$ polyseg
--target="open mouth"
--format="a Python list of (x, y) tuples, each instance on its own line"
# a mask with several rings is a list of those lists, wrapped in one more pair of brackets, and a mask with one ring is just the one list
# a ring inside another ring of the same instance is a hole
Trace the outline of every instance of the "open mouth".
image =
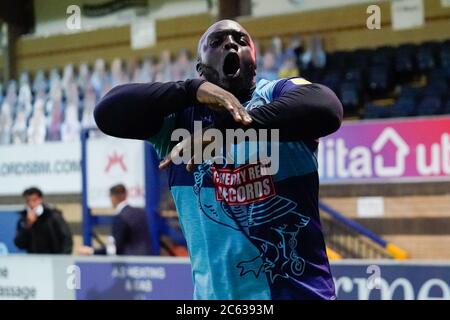
[(234, 52), (231, 52), (226, 56), (224, 60), (223, 71), (226, 76), (229, 77), (233, 78), (238, 76), (240, 71), (240, 62), (238, 54)]

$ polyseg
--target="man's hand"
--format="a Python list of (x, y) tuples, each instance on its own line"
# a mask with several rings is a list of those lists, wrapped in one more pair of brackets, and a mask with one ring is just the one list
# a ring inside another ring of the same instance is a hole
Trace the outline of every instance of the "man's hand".
[(94, 249), (92, 247), (86, 246), (82, 246), (78, 248), (77, 253), (80, 255), (84, 255), (88, 256), (89, 255), (93, 255), (94, 253)]
[(36, 222), (37, 218), (37, 217), (36, 213), (32, 210), (29, 209), (27, 212), (26, 220), (27, 222), (27, 227), (30, 228), (31, 228), (34, 223)]
[(245, 109), (238, 100), (233, 94), (210, 82), (204, 82), (198, 89), (196, 95), (199, 102), (206, 105), (213, 110), (217, 111), (221, 111), (228, 110), (232, 115), (235, 121), (246, 125), (250, 124), (252, 120), (250, 116)]
[[(205, 130), (208, 128), (204, 128), (201, 132), (195, 132), (188, 137), (184, 139), (173, 147), (170, 153), (161, 161), (159, 165), (159, 169), (164, 169), (169, 166), (170, 163), (174, 162), (173, 160), (181, 156), (185, 153), (191, 154), (190, 160), (186, 163), (186, 170), (191, 172), (195, 169), (195, 164), (209, 159), (202, 159), (203, 153), (204, 148), (208, 145), (214, 141), (210, 140), (206, 140), (203, 135)], [(201, 148), (195, 148), (194, 145), (201, 145)], [(199, 154), (194, 152), (196, 151), (201, 153)]]
[[(247, 125), (251, 123), (252, 119), (245, 109), (234, 95), (218, 86), (209, 82), (205, 82), (197, 89), (197, 101), (206, 105), (213, 110), (218, 111), (228, 110), (232, 115), (235, 121)], [(205, 129), (203, 129), (203, 132), (195, 132), (185, 139), (173, 147), (170, 153), (160, 162), (159, 167), (161, 169), (168, 167), (170, 163), (175, 162), (172, 161), (186, 152), (190, 153), (191, 157), (186, 166), (187, 171), (192, 172), (196, 164), (210, 159), (202, 159), (204, 148), (212, 142), (212, 140), (206, 140), (203, 134)], [(201, 148), (194, 148), (194, 145), (201, 145)], [(201, 152), (200, 154), (194, 152)]]

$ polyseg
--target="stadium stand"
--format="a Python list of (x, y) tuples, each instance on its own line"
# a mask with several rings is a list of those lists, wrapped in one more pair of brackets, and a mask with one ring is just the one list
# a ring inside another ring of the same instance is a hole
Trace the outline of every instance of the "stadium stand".
[[(367, 50), (341, 51), (326, 54), (321, 43), (321, 39), (317, 36), (311, 38), (310, 45), (305, 51), (299, 43), (290, 43), (285, 49), (267, 48), (265, 52), (260, 52), (261, 60), (259, 77), (270, 79), (278, 77), (291, 77), (300, 75), (312, 81), (322, 83), (332, 89), (343, 102), (346, 117), (357, 116), (365, 119), (447, 114), (450, 98), (448, 94), (450, 79), (450, 41), (438, 42), (426, 42), (419, 45), (405, 44), (398, 47), (383, 47)], [(172, 61), (170, 50), (164, 50), (156, 64), (150, 57), (138, 63), (135, 59), (130, 59), (125, 67), (121, 58), (114, 59), (108, 69), (103, 59), (97, 59), (91, 72), (87, 64), (74, 65), (68, 64), (64, 66), (62, 73), (57, 69), (51, 69), (47, 78), (44, 70), (38, 70), (32, 80), (27, 72), (22, 72), (19, 81), (11, 81), (3, 86), (5, 90), (1, 97), (0, 122), (0, 140), (2, 144), (39, 143), (46, 141), (72, 141), (78, 139), (80, 128), (94, 126), (92, 115), (93, 107), (100, 97), (113, 86), (128, 82), (173, 81), (189, 78), (195, 76), (195, 59), (190, 59), (188, 51), (182, 49)], [(391, 101), (386, 105), (376, 101)], [(272, 42), (277, 42), (275, 37)]]

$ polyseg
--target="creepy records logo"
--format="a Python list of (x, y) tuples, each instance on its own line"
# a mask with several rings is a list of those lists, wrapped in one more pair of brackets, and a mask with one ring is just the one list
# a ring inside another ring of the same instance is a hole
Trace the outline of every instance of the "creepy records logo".
[(261, 163), (249, 164), (235, 169), (211, 167), (213, 183), (215, 187), (215, 195), (217, 201), (224, 201), (229, 205), (242, 205), (256, 202), (275, 195), (275, 190), (272, 176), (263, 174), (264, 169)]

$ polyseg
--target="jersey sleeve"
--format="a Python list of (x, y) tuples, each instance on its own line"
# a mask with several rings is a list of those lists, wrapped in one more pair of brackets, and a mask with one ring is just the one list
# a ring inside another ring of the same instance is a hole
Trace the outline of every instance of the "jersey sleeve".
[(261, 80), (262, 83), (258, 85), (257, 90), (257, 94), (261, 97), (267, 102), (271, 102), (286, 92), (300, 85), (310, 84), (312, 83), (300, 77), (296, 77), (292, 78), (288, 78), (277, 80), (270, 81), (266, 80)]
[(148, 139), (148, 142), (152, 144), (156, 151), (160, 159), (162, 159), (168, 154), (169, 154), (172, 149), (176, 143), (175, 141), (171, 141), (171, 137), (172, 133), (176, 126), (177, 116), (177, 112), (172, 114), (164, 118), (162, 126), (158, 132), (152, 137)]
[(279, 80), (274, 84), (271, 99), (275, 99), (281, 96), (285, 93), (289, 91), (298, 86), (310, 84), (312, 83), (303, 78), (297, 77), (293, 77), (295, 78), (288, 78)]
[(260, 80), (260, 81), (257, 86), (257, 94), (261, 97), (267, 102), (271, 102), (273, 99), (273, 92), (276, 85), (280, 80), (275, 80), (271, 81), (265, 80)]

